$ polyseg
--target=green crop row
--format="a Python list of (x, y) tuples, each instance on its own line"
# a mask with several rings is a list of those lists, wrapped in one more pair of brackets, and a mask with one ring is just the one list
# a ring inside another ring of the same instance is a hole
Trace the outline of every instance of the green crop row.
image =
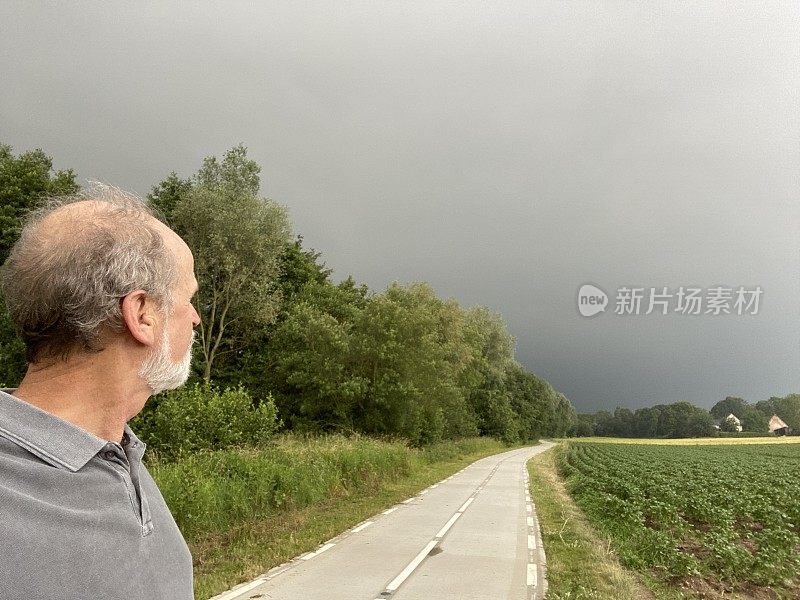
[(800, 585), (800, 446), (794, 444), (768, 445), (672, 446), (586, 443), (572, 442), (561, 456), (560, 469), (575, 500), (593, 524), (609, 536), (626, 565), (666, 581), (697, 579), (732, 590), (757, 587), (789, 592)]

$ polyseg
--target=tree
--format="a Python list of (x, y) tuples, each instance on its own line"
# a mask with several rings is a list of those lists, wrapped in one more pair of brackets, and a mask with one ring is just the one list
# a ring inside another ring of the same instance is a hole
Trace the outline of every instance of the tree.
[(672, 438), (705, 437), (712, 435), (714, 431), (714, 425), (712, 417), (708, 412), (685, 401), (681, 401), (669, 405), (663, 406), (660, 413), (659, 436)]
[(594, 435), (593, 426), (592, 415), (582, 414), (576, 415), (576, 420), (568, 434), (572, 437), (588, 437)]
[(52, 164), (52, 159), (40, 149), (29, 151), (14, 157), (11, 146), (0, 144), (0, 263), (4, 263), (20, 232), (22, 219), (26, 213), (47, 197), (74, 194), (80, 189), (75, 180), (75, 175), (71, 169), (55, 171)]
[(739, 431), (739, 426), (736, 421), (733, 417), (729, 415), (720, 421), (719, 428), (720, 432), (733, 433)]
[(549, 420), (546, 413), (549, 408), (549, 403), (543, 389), (545, 382), (534, 375), (525, 371), (519, 363), (514, 362), (506, 375), (506, 387), (510, 395), (511, 405), (516, 415), (520, 440), (525, 442), (534, 440), (545, 433), (545, 420)]
[(742, 430), (748, 432), (760, 433), (767, 434), (769, 429), (768, 419), (758, 411), (754, 406), (748, 406), (741, 417)]
[(767, 400), (758, 401), (755, 405), (756, 410), (758, 410), (765, 418), (769, 419), (773, 415), (777, 414), (777, 409), (776, 402), (782, 399), (775, 397), (773, 397)]
[(635, 426), (634, 425), (634, 413), (629, 409), (620, 407), (616, 407), (614, 414), (614, 435), (618, 437), (630, 437), (634, 435)]
[(401, 436), (420, 446), (444, 438), (451, 439), (479, 434), (490, 435), (508, 442), (533, 439), (542, 432), (565, 432), (571, 427), (574, 413), (567, 399), (513, 361), (512, 342), (500, 318), (485, 309), (465, 311), (454, 301), (441, 301), (427, 284), (392, 285), (382, 294), (367, 296), (367, 290), (349, 279), (335, 286), (328, 282), (308, 281), (294, 294), (285, 315), (275, 327), (264, 350), (264, 369), (272, 378), (280, 413), (295, 428), (318, 430), (354, 430), (370, 434)]
[(775, 397), (770, 399), (774, 406), (775, 410), (773, 414), (777, 414), (789, 427), (791, 431), (795, 432), (800, 431), (800, 394), (790, 394), (783, 398)]
[(658, 426), (661, 408), (657, 407), (645, 407), (636, 410), (634, 414), (634, 429), (633, 436), (643, 438), (655, 438), (658, 434)]
[(775, 414), (784, 421), (789, 427), (791, 431), (800, 431), (800, 394), (791, 394), (783, 398), (779, 397), (772, 397), (767, 400), (763, 400), (756, 403), (755, 408), (765, 417), (767, 421)]
[(150, 198), (193, 251), (200, 290), (197, 297), (197, 307), (202, 319), (200, 327), (200, 350), (202, 358), (202, 377), (209, 381), (220, 359), (244, 348), (254, 333), (274, 321), (279, 309), (281, 299), (276, 284), (279, 273), (279, 258), (289, 240), (290, 226), (285, 208), (270, 200), (258, 196), (260, 167), (246, 156), (246, 148), (240, 145), (228, 151), (221, 162), (215, 157), (206, 158), (201, 169), (191, 180), (182, 181), (173, 173), (152, 189)]
[(233, 386), (241, 383), (257, 397), (264, 396), (274, 390), (277, 383), (273, 376), (276, 352), (280, 352), (280, 348), (274, 349), (271, 340), (276, 330), (288, 316), (292, 307), (303, 298), (302, 290), (305, 286), (314, 284), (324, 291), (334, 287), (329, 278), (331, 272), (320, 259), (320, 253), (302, 248), (302, 237), (298, 235), (295, 240), (288, 242), (279, 257), (279, 275), (275, 286), (281, 296), (279, 311), (273, 323), (267, 326), (254, 331), (246, 346), (227, 358), (224, 370), (218, 369), (215, 378), (219, 384)]
[[(23, 153), (15, 157), (10, 146), (0, 144), (0, 263), (4, 263), (20, 234), (23, 218), (26, 213), (47, 197), (73, 194), (79, 190), (72, 170), (54, 171), (51, 158), (39, 149)], [(14, 386), (23, 378), (26, 369), (25, 350), (5, 307), (5, 303), (0, 294), (0, 386)]]
[(299, 235), (294, 241), (286, 244), (279, 258), (280, 274), (277, 282), (282, 296), (284, 306), (287, 306), (305, 285), (312, 282), (319, 284), (324, 284), (329, 281), (332, 270), (327, 268), (324, 262), (320, 262), (321, 254), (311, 249), (307, 250), (302, 247), (303, 237)]
[(174, 213), (177, 206), (182, 200), (186, 198), (194, 186), (191, 179), (182, 179), (173, 171), (161, 182), (153, 187), (147, 198), (149, 204), (160, 218), (168, 225), (173, 226), (174, 217)]
[(614, 434), (615, 426), (613, 422), (613, 416), (609, 411), (602, 410), (593, 414), (594, 431), (596, 436), (613, 436)]
[(729, 396), (722, 400), (716, 403), (709, 411), (712, 417), (716, 419), (725, 419), (728, 415), (732, 414), (741, 419), (748, 405), (746, 401), (741, 398)]

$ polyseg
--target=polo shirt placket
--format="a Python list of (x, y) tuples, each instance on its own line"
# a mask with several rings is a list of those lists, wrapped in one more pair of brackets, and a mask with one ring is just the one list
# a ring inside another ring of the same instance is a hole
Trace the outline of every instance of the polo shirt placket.
[(147, 498), (141, 489), (140, 482), (140, 476), (141, 460), (147, 445), (137, 439), (132, 441), (130, 434), (126, 431), (123, 435), (121, 444), (110, 442), (106, 444), (100, 454), (107, 462), (122, 478), (129, 496), (132, 508), (141, 525), (143, 537), (154, 531)]

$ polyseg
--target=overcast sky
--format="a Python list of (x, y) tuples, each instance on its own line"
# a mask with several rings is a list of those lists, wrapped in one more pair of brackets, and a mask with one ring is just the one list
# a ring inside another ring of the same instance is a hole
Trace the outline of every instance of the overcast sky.
[[(376, 291), (393, 282), (425, 281), (466, 306), (484, 304), (503, 314), (517, 343), (517, 360), (567, 395), (580, 412), (687, 400), (706, 407), (731, 394), (753, 401), (800, 391), (800, 5), (796, 2), (465, 2), (320, 2), (204, 3), (12, 2), (0, 1), (0, 140), (19, 152), (41, 146), (59, 168), (74, 168), (80, 180), (98, 179), (144, 194), (172, 170), (189, 177), (207, 155), (219, 155), (242, 141), (262, 168), (262, 194), (288, 206), (294, 226), (341, 279), (350, 274)], [(615, 315), (615, 296), (621, 286), (649, 288), (762, 288), (758, 314), (680, 314), (674, 298), (667, 314)], [(577, 288), (590, 281), (611, 296), (606, 311), (588, 319), (577, 312)]]

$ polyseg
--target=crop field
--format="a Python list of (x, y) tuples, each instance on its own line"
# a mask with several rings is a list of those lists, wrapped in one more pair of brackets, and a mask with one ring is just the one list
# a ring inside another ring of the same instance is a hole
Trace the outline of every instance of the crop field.
[(603, 443), (635, 445), (668, 445), (672, 446), (719, 445), (775, 445), (800, 444), (800, 436), (777, 437), (773, 436), (755, 436), (751, 437), (717, 437), (695, 438), (660, 439), (602, 437), (590, 437), (580, 438), (580, 442)]
[(571, 441), (560, 457), (560, 467), (572, 496), (594, 526), (606, 536), (624, 564), (669, 585), (710, 597), (728, 596), (733, 592), (742, 597), (765, 598), (773, 597), (798, 598), (800, 586), (800, 443), (696, 445), (669, 445), (584, 442)]

